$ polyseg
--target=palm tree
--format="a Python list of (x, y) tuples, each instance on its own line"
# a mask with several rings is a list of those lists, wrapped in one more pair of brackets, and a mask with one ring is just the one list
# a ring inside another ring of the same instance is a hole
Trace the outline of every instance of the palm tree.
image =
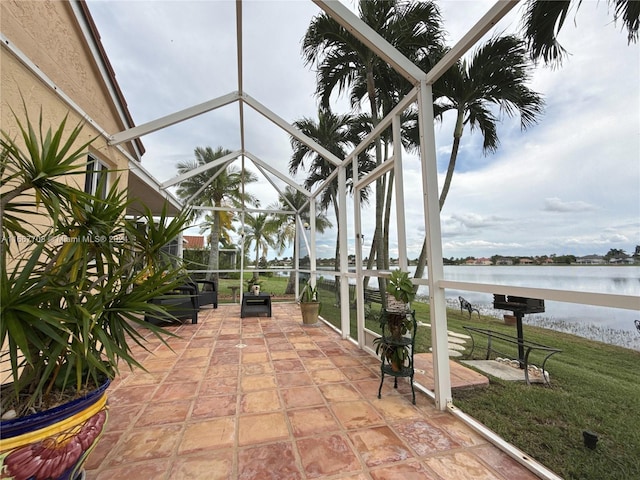
[[(190, 202), (194, 205), (216, 207), (240, 207), (245, 204), (257, 205), (258, 201), (251, 195), (245, 192), (241, 185), (257, 181), (256, 175), (246, 170), (240, 170), (232, 166), (220, 165), (193, 176), (178, 185), (177, 194), (181, 200), (186, 201), (194, 197)], [(211, 214), (210, 253), (207, 278), (218, 280), (218, 274), (211, 271), (219, 269), (219, 245), (221, 234), (221, 217), (230, 213), (213, 210)], [(232, 151), (218, 147), (215, 151), (210, 147), (197, 147), (194, 151), (195, 159), (178, 163), (178, 174), (184, 174), (227, 155)], [(195, 210), (193, 221), (201, 214), (202, 210)]]
[[(297, 231), (295, 217), (288, 215), (278, 215), (278, 232), (276, 236), (276, 243), (279, 254), (289, 245), (293, 243), (293, 257), (297, 258), (298, 245), (296, 234)], [(307, 201), (307, 196), (298, 190), (288, 185), (279, 197), (279, 203), (271, 206), (270, 209), (277, 210), (285, 210), (294, 209), (299, 212)], [(325, 214), (321, 209), (319, 202), (316, 201), (316, 207), (315, 228), (318, 233), (324, 233), (325, 230), (333, 226)], [(285, 294), (293, 294), (295, 290), (295, 273), (293, 270), (290, 274)], [(309, 211), (300, 212), (302, 222), (310, 222)]]
[(269, 215), (262, 213), (254, 215), (245, 212), (244, 221), (244, 240), (246, 249), (254, 243), (255, 253), (255, 270), (253, 274), (254, 281), (257, 281), (259, 276), (258, 271), (261, 256), (259, 256), (262, 251), (262, 257), (266, 257), (268, 252), (268, 248), (277, 248), (275, 237), (279, 226), (277, 221)]
[[(473, 130), (477, 128), (483, 136), (483, 153), (496, 152), (499, 144), (496, 125), (498, 120), (491, 108), (499, 107), (500, 111), (510, 116), (518, 114), (520, 118), (521, 128), (525, 129), (536, 123), (543, 110), (544, 102), (540, 95), (526, 86), (531, 74), (532, 65), (528, 58), (526, 47), (523, 41), (512, 35), (507, 36), (493, 38), (476, 50), (469, 61), (461, 60), (443, 75), (437, 88), (441, 96), (436, 101), (437, 111), (441, 114), (448, 110), (456, 111), (456, 122), (453, 134), (453, 143), (446, 175), (439, 201), (440, 209), (443, 207), (453, 178), (460, 141), (466, 126)], [(426, 240), (425, 238), (415, 274), (416, 278), (421, 278), (426, 264)]]
[[(582, 1), (560, 0), (547, 1), (543, 0), (528, 0), (522, 23), (523, 33), (527, 42), (531, 58), (535, 61), (543, 59), (544, 63), (552, 65), (560, 65), (566, 52), (556, 38), (563, 26), (569, 11), (573, 8), (577, 9), (582, 5)], [(607, 0), (607, 4), (613, 8), (614, 21), (621, 20), (628, 33), (628, 43), (637, 42), (638, 38), (638, 29), (640, 25), (640, 2), (636, 0)]]
[[(293, 125), (326, 149), (339, 158), (345, 158), (348, 152), (360, 142), (359, 128), (361, 124), (361, 118), (350, 115), (337, 115), (322, 107), (318, 112), (318, 121), (306, 117), (293, 123)], [(296, 138), (292, 136), (291, 141), (293, 152), (289, 165), (290, 174), (296, 174), (301, 168), (309, 173), (303, 185), (311, 191), (316, 184), (321, 184), (333, 171), (336, 167)], [(336, 220), (339, 215), (339, 207), (337, 198), (338, 180), (334, 180), (320, 195), (319, 204), (321, 211), (326, 211), (329, 207), (333, 207)], [(367, 155), (363, 153), (358, 160), (359, 171), (370, 171), (373, 166)], [(347, 169), (347, 188), (352, 191), (352, 167)], [(338, 241), (336, 241), (336, 251), (335, 264), (338, 269), (339, 258)], [(366, 202), (368, 190), (363, 190), (361, 198)], [(306, 159), (310, 161), (305, 165)]]
[[(323, 106), (328, 108), (331, 95), (336, 90), (341, 93), (350, 87), (352, 103), (355, 107), (366, 91), (372, 123), (374, 127), (378, 124), (382, 106), (394, 103), (387, 98), (383, 99), (385, 93), (397, 91), (397, 88), (389, 88), (401, 78), (393, 72), (387, 64), (328, 15), (323, 13), (313, 18), (303, 40), (303, 57), (306, 63), (317, 65), (317, 93)], [(432, 49), (439, 50), (444, 42), (439, 9), (433, 1), (415, 2), (402, 2), (378, 0), (359, 0), (359, 17), (412, 61), (417, 62), (430, 55)], [(373, 240), (377, 247), (376, 261), (379, 268), (384, 268), (384, 243), (381, 238), (382, 234), (385, 189), (382, 180), (376, 180), (376, 226)], [(382, 148), (380, 139), (375, 140), (376, 166), (382, 162)]]
[[(236, 232), (236, 229), (233, 223), (235, 216), (233, 212), (229, 211), (218, 211), (218, 218), (220, 223), (219, 228), (219, 238), (218, 245), (226, 248), (233, 243), (231, 232)], [(199, 224), (199, 234), (207, 234), (207, 240), (209, 245), (213, 245), (211, 232), (213, 228), (216, 217), (210, 213), (207, 213)]]

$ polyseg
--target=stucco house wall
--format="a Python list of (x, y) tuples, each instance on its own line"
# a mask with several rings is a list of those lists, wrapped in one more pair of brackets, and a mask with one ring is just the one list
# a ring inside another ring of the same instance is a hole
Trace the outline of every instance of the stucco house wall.
[[(125, 155), (115, 147), (108, 146), (104, 133), (109, 134), (117, 133), (127, 127), (109, 93), (108, 86), (101, 74), (95, 58), (83, 34), (71, 4), (65, 1), (29, 1), (0, 1), (0, 30), (4, 38), (0, 54), (1, 84), (1, 111), (0, 118), (2, 129), (15, 137), (17, 129), (12, 110), (22, 122), (25, 118), (23, 100), (32, 122), (36, 121), (42, 110), (45, 127), (58, 124), (68, 114), (69, 129), (81, 121), (84, 125), (79, 143), (96, 138), (88, 151), (111, 169), (118, 169), (126, 172), (128, 161)], [(85, 120), (70, 107), (60, 93), (71, 99), (92, 121)], [(34, 65), (54, 84), (54, 88), (44, 82), (27, 66), (29, 62)], [(124, 147), (133, 158), (139, 158), (131, 143)], [(119, 174), (121, 187), (126, 187), (128, 175)], [(22, 54), (21, 59), (5, 44), (6, 40)], [(83, 178), (76, 178), (76, 182), (84, 182)]]

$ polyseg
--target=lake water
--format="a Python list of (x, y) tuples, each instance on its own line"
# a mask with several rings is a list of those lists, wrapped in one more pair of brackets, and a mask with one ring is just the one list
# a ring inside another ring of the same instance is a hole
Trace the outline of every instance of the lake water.
[[(526, 287), (626, 295), (640, 297), (640, 267), (636, 266), (444, 266), (444, 275), (447, 280)], [(563, 302), (545, 301), (545, 313), (525, 315), (524, 322), (545, 327), (640, 350), (640, 335), (634, 324), (634, 319), (640, 319), (640, 311), (581, 305)], [(459, 307), (458, 296), (460, 295), (479, 308), (483, 314), (492, 315), (501, 318), (507, 311), (492, 309), (493, 296), (490, 294), (446, 289), (447, 302), (453, 307)], [(428, 288), (420, 287), (418, 295), (428, 296)]]

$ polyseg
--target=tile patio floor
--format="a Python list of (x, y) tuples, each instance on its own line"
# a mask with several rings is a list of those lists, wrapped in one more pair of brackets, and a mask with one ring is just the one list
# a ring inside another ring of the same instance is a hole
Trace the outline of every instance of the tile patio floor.
[(339, 479), (531, 480), (537, 477), (474, 432), (449, 413), (435, 410), (431, 399), (417, 390), (415, 406), (411, 404), (410, 388), (406, 379), (400, 379), (398, 391), (392, 388), (392, 379), (386, 379), (381, 400), (377, 399), (379, 380), (379, 361), (346, 341), (324, 324), (303, 326), (296, 304), (273, 304), (273, 316), (240, 319), (239, 304), (201, 310), (198, 325), (186, 324), (173, 329), (181, 337), (168, 340), (174, 351), (153, 339), (152, 354), (141, 356), (148, 371), (125, 372), (110, 388), (110, 415), (106, 432), (86, 464), (86, 480), (159, 479), (254, 479), (258, 480)]

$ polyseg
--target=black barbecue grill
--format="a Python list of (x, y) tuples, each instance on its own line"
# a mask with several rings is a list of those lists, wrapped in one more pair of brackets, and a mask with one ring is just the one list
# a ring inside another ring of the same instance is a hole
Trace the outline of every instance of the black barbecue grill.
[(493, 308), (496, 309), (512, 311), (516, 319), (518, 346), (518, 351), (520, 366), (524, 368), (523, 324), (522, 320), (525, 314), (536, 313), (540, 313), (545, 311), (544, 300), (540, 299), (536, 299), (514, 296), (507, 296), (498, 294), (494, 294)]

